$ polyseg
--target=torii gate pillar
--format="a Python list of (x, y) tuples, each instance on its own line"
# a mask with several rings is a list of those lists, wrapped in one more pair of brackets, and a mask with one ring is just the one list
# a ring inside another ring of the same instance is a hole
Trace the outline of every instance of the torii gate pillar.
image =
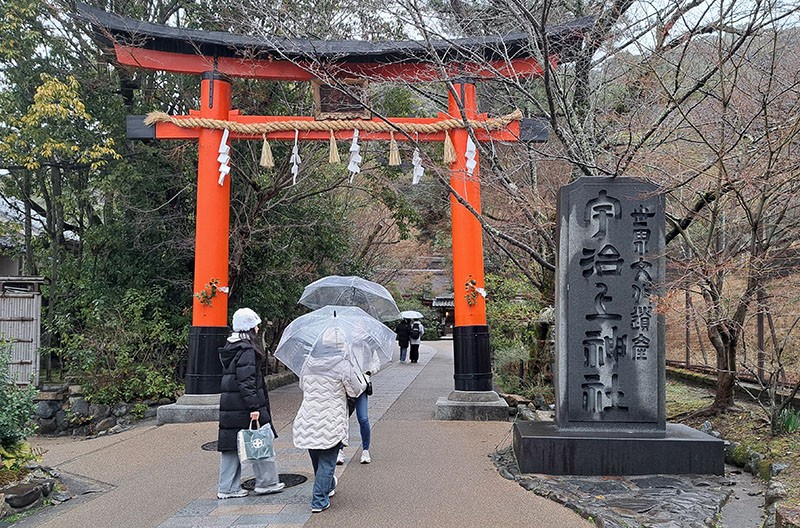
[[(220, 186), (217, 156), (224, 131), (204, 128), (198, 132), (198, 169), (193, 292), (200, 292), (213, 280), (217, 280), (218, 288), (213, 298), (205, 302), (195, 296), (193, 301), (192, 324), (190, 329), (188, 359), (184, 394), (174, 404), (159, 407), (157, 419), (159, 424), (209, 421), (217, 421), (221, 377), (222, 373), (218, 349), (224, 345), (228, 332), (227, 320), (228, 294), (218, 289), (228, 287), (229, 220), (230, 214), (230, 178), (226, 177)], [(221, 120), (228, 120), (231, 108), (231, 83), (226, 77), (216, 72), (205, 72), (201, 78), (200, 110), (191, 112), (198, 117)]]
[[(448, 397), (439, 398), (436, 405), (436, 418), (451, 420), (509, 420), (508, 404), (492, 390), (492, 379), (488, 328), (486, 318), (486, 304), (482, 293), (485, 289), (483, 259), (482, 227), (471, 211), (450, 195), (451, 209), (455, 323), (453, 336), (454, 342), (454, 375), (455, 389)], [(470, 173), (467, 168), (466, 150), (470, 132), (465, 129), (457, 129), (450, 132), (457, 159), (451, 166), (450, 186), (477, 212), (481, 212), (479, 164)], [(477, 116), (476, 84), (467, 80), (454, 81), (448, 100), (448, 112), (452, 117), (461, 116), (461, 106), (465, 110), (467, 118), (472, 119)]]

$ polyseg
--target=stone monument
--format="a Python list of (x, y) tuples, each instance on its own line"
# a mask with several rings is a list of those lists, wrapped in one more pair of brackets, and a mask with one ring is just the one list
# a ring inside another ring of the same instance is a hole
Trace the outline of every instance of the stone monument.
[(665, 317), (658, 312), (657, 301), (665, 278), (664, 197), (655, 185), (632, 178), (583, 177), (560, 189), (558, 201), (558, 248), (556, 279), (556, 362), (555, 366), (556, 422), (518, 422), (514, 427), (514, 449), (521, 471), (533, 473), (591, 475), (631, 475), (661, 473), (683, 474), (688, 473), (724, 474), (723, 441), (683, 425), (666, 423), (665, 392)]

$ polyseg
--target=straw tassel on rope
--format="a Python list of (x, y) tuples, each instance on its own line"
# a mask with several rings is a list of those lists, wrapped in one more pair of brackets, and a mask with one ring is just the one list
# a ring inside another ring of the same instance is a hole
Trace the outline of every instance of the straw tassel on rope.
[(274, 168), (275, 164), (270, 145), (266, 138), (266, 135), (262, 135), (263, 141), (260, 160), (260, 166), (267, 168)]
[(456, 162), (457, 158), (455, 148), (448, 132), (445, 132), (444, 149), (443, 161), (447, 164), (451, 164)]
[(393, 130), (390, 134), (390, 146), (388, 166), (399, 166), (401, 163), (400, 155), (398, 146), (394, 136)]
[(341, 162), (340, 156), (339, 155), (338, 148), (333, 130), (330, 131), (329, 152), (329, 164), (337, 164)]

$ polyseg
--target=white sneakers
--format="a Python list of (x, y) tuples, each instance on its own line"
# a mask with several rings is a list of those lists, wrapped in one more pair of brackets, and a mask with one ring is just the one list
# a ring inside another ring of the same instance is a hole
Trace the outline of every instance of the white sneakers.
[(286, 486), (284, 482), (279, 482), (272, 486), (265, 488), (260, 488), (256, 487), (253, 492), (257, 495), (263, 495), (277, 493), (281, 492)]
[(241, 489), (233, 492), (218, 492), (217, 497), (219, 499), (240, 498), (248, 496), (249, 491), (245, 489)]
[[(286, 484), (282, 482), (278, 482), (277, 484), (266, 488), (260, 488), (256, 487), (252, 492), (256, 495), (266, 495), (280, 492), (285, 488)], [(242, 498), (249, 495), (249, 491), (246, 489), (242, 489), (232, 492), (218, 492), (217, 497), (219, 499)]]
[[(371, 463), (371, 459), (370, 454), (368, 450), (363, 450), (360, 459), (360, 463), (367, 464)], [(345, 457), (342, 450), (340, 450), (337, 456), (337, 465), (343, 465), (345, 461)]]

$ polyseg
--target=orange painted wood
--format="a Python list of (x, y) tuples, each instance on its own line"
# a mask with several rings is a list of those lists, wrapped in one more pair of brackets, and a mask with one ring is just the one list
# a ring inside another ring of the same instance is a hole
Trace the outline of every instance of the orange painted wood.
[[(198, 139), (200, 134), (200, 129), (190, 128), (182, 128), (170, 123), (157, 123), (155, 126), (155, 139)], [(197, 116), (189, 116), (193, 118)]]
[[(315, 64), (297, 64), (287, 61), (218, 57), (215, 65), (214, 57), (160, 51), (115, 44), (115, 50), (118, 62), (127, 66), (178, 73), (199, 74), (209, 71), (216, 71), (232, 77), (293, 81), (308, 81), (321, 76), (314, 74)], [(376, 80), (401, 82), (429, 82), (467, 76), (478, 79), (490, 79), (502, 77), (539, 77), (542, 73), (542, 66), (534, 58), (522, 58), (508, 61), (497, 60), (486, 63), (452, 63), (445, 65), (444, 75), (438, 65), (426, 62), (408, 62), (389, 64), (361, 63), (339, 63), (326, 66), (326, 74), (341, 78), (354, 77)]]
[[(451, 209), (454, 293), (455, 327), (486, 325), (486, 307), (484, 298), (479, 294), (474, 297), (475, 304), (467, 302), (465, 284), (474, 279), (476, 288), (485, 288), (483, 255), (482, 230), (480, 223), (467, 208), (459, 203), (455, 197), (450, 195)], [(481, 212), (479, 164), (470, 176), (467, 171), (465, 154), (468, 136), (468, 131), (461, 129), (450, 131), (450, 136), (456, 151), (456, 160), (451, 166), (450, 184), (456, 192), (468, 202), (477, 212)], [(476, 117), (477, 103), (475, 85), (466, 83), (453, 86), (462, 101), (468, 118)], [(458, 100), (450, 93), (448, 99), (448, 110), (451, 115), (460, 115)], [(475, 161), (479, 161), (478, 154)]]
[[(218, 152), (223, 133), (221, 130), (202, 129), (196, 132), (198, 140), (198, 186), (197, 191), (194, 278), (194, 292), (201, 292), (211, 279), (219, 279), (219, 286), (228, 286), (229, 223), (230, 197), (230, 177), (226, 177), (223, 186), (218, 185), (219, 173)], [(201, 83), (200, 116), (212, 119), (228, 119), (231, 105), (231, 86), (228, 81), (203, 79)], [(204, 305), (195, 297), (193, 302), (192, 325), (226, 327), (227, 321), (228, 295), (218, 291), (210, 306)], [(211, 106), (209, 102), (212, 81), (214, 85)]]
[(123, 65), (146, 69), (179, 73), (199, 75), (209, 71), (216, 71), (229, 76), (259, 79), (306, 81), (311, 80), (314, 76), (299, 66), (286, 61), (249, 60), (219, 57), (215, 68), (214, 57), (199, 55), (191, 55), (132, 47), (116, 43), (115, 50), (118, 62)]

